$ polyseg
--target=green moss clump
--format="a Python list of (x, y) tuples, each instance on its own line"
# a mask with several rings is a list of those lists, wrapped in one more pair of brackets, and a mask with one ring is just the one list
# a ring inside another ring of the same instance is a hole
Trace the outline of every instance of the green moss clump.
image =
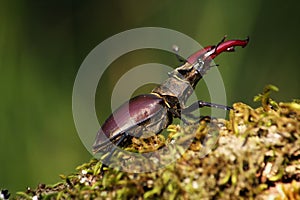
[[(155, 152), (167, 145), (166, 153), (157, 155), (161, 163), (165, 162), (166, 166), (156, 171), (145, 173), (130, 173), (112, 168), (106, 168), (101, 172), (101, 162), (95, 159), (78, 167), (73, 174), (60, 176), (62, 181), (52, 185), (40, 184), (36, 189), (17, 193), (16, 199), (30, 199), (34, 197), (40, 199), (159, 199), (268, 199), (300, 199), (300, 106), (299, 102), (278, 103), (270, 99), (270, 91), (275, 90), (273, 86), (268, 86), (256, 99), (262, 102), (262, 106), (255, 109), (242, 103), (233, 104), (234, 109), (230, 111), (229, 120), (219, 119), (204, 119), (198, 124), (186, 126), (172, 125), (168, 126), (168, 135), (165, 137), (159, 134), (146, 139), (133, 139), (131, 144), (125, 149), (137, 152)], [(167, 164), (169, 155), (179, 158), (174, 163)], [(189, 144), (187, 151), (179, 145), (173, 145), (175, 140), (179, 144)], [(150, 162), (145, 165), (151, 170), (153, 166)], [(133, 166), (140, 167), (140, 162)], [(132, 158), (132, 163), (138, 162)], [(120, 169), (127, 166), (119, 166)], [(119, 157), (123, 156), (120, 152)]]

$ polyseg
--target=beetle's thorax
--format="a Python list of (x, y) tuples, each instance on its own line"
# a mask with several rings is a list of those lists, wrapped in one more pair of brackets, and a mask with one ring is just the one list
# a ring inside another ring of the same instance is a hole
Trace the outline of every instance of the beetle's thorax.
[(188, 62), (187, 62), (183, 65), (177, 68), (172, 72), (170, 74), (174, 75), (178, 77), (183, 80), (187, 81), (194, 89), (199, 81), (210, 67), (209, 62), (205, 62), (201, 59), (199, 58), (196, 63), (191, 64)]
[(202, 77), (202, 76), (197, 70), (194, 65), (192, 65), (187, 62), (185, 64), (177, 68), (173, 71), (168, 74), (169, 78), (160, 85), (154, 89), (153, 88), (152, 93), (157, 94), (165, 98), (165, 99), (171, 108), (178, 106), (183, 107), (187, 100), (191, 95), (194, 91), (195, 86)]

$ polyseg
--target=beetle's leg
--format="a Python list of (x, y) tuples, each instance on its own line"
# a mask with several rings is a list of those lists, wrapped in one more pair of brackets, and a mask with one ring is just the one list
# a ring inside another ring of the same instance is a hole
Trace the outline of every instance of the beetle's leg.
[(205, 107), (209, 107), (221, 109), (226, 110), (231, 110), (232, 108), (233, 107), (226, 106), (219, 104), (211, 103), (209, 102), (205, 102), (200, 100), (181, 110), (181, 114), (187, 116), (187, 117), (192, 119), (196, 121), (190, 122), (182, 117), (180, 115), (180, 119), (186, 124), (192, 124), (197, 123), (204, 119), (208, 117), (209, 116), (195, 116), (192, 112), (200, 108)]
[(183, 117), (180, 118), (183, 123), (187, 125), (192, 125), (198, 123), (203, 120), (208, 121), (212, 120), (211, 119), (211, 117), (209, 116), (196, 116), (190, 113), (188, 114), (184, 114), (187, 116), (191, 119), (193, 120), (191, 121), (187, 120)]
[(201, 100), (200, 100), (196, 102), (186, 108), (183, 109), (183, 112), (188, 113), (192, 112), (198, 109), (198, 108), (207, 107), (216, 108), (225, 110), (229, 110), (233, 109), (232, 107), (219, 104), (212, 103), (208, 102), (205, 102)]
[(104, 164), (108, 162), (109, 162), (112, 156), (116, 150), (119, 145), (126, 139), (127, 136), (128, 138), (128, 134), (125, 132), (121, 137), (116, 143), (116, 144), (113, 145), (112, 148), (109, 149), (109, 151), (110, 151), (108, 156), (104, 158), (104, 162), (103, 160), (102, 165), (100, 170), (101, 174), (103, 172), (103, 168), (106, 167), (108, 167), (108, 165)]
[(111, 146), (112, 143), (116, 143), (119, 139), (119, 138), (122, 133), (118, 133), (120, 134), (117, 134), (107, 139), (100, 144), (96, 145), (95, 144), (93, 148), (98, 150), (93, 151), (95, 152), (93, 153), (97, 153), (101, 150), (98, 149), (103, 149), (109, 147), (107, 146)]

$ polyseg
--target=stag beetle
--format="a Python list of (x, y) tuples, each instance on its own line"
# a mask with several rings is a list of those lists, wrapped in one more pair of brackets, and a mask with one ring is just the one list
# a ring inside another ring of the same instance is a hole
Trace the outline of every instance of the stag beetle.
[(150, 132), (158, 134), (170, 124), (172, 123), (173, 118), (178, 118), (182, 120), (181, 113), (189, 113), (201, 107), (211, 107), (229, 110), (232, 108), (227, 106), (206, 102), (199, 100), (188, 107), (184, 106), (187, 100), (193, 92), (198, 82), (206, 72), (208, 70), (213, 66), (209, 65), (214, 58), (223, 52), (232, 52), (235, 50), (235, 46), (245, 47), (249, 41), (249, 37), (244, 40), (229, 40), (225, 41), (226, 36), (216, 45), (212, 46), (208, 46), (196, 52), (186, 59), (184, 64), (168, 74), (169, 78), (160, 85), (152, 90), (151, 94), (145, 94), (137, 96), (120, 106), (117, 110), (112, 113), (102, 126), (98, 132), (93, 147), (93, 152), (97, 153), (101, 151), (107, 150), (111, 153), (106, 158), (108, 161), (116, 149), (117, 146), (122, 146), (127, 141), (133, 137), (139, 137), (145, 132)]

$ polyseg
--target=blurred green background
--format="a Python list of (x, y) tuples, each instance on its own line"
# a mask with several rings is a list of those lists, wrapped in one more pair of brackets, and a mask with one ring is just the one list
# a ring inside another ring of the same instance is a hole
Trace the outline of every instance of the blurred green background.
[[(35, 187), (39, 183), (54, 183), (59, 180), (58, 174), (71, 173), (77, 165), (88, 161), (92, 157), (81, 143), (76, 131), (72, 115), (72, 89), (76, 74), (83, 60), (94, 47), (114, 34), (133, 28), (148, 26), (169, 28), (183, 33), (200, 42), (203, 46), (217, 43), (226, 33), (229, 38), (244, 38), (250, 35), (250, 42), (246, 49), (237, 49), (237, 53), (223, 55), (217, 58), (226, 88), (229, 104), (240, 101), (256, 106), (252, 99), (267, 84), (272, 83), (280, 88), (280, 92), (272, 96), (279, 101), (289, 101), (294, 98), (300, 98), (299, 81), (300, 64), (298, 60), (300, 40), (300, 16), (299, 12), (300, 1), (287, 2), (266, 0), (240, 1), (236, 0), (224, 1), (209, 0), (179, 1), (170, 0), (152, 1), (117, 1), (113, 3), (101, 1), (15, 1), (0, 1), (0, 4), (0, 107), (0, 188), (7, 188), (13, 193), (19, 190), (24, 190), (28, 187)], [(162, 56), (158, 53), (132, 52), (123, 62), (117, 60), (101, 81), (106, 85), (98, 90), (96, 98), (99, 121), (103, 122), (110, 112), (110, 94), (117, 79), (130, 68), (146, 62), (160, 62), (176, 67), (179, 63), (173, 55)], [(203, 83), (196, 89), (199, 94), (203, 93), (203, 100), (209, 100)]]

